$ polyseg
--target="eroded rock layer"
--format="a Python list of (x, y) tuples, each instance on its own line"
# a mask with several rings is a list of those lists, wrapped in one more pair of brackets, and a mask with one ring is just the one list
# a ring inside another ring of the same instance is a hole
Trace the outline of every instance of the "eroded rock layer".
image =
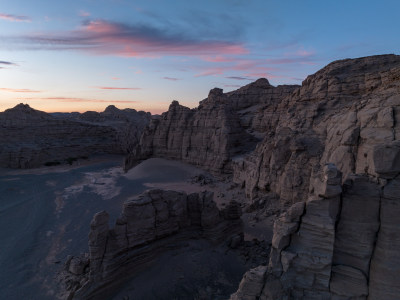
[[(398, 249), (400, 234), (397, 218), (400, 196), (399, 184), (400, 172), (400, 143), (398, 118), (400, 110), (400, 57), (395, 55), (385, 55), (333, 62), (304, 81), (302, 87), (283, 100), (278, 108), (279, 116), (268, 137), (258, 144), (255, 151), (234, 165), (234, 181), (244, 184), (249, 197), (271, 191), (279, 195), (281, 205), (291, 205), (287, 212), (275, 221), (269, 267), (263, 269), (251, 286), (252, 277), (245, 276), (238, 291), (232, 298), (243, 293), (243, 287), (254, 286), (252, 292), (244, 291), (249, 299), (398, 299), (400, 284), (397, 278), (400, 273), (398, 266), (400, 255)], [(258, 284), (260, 278), (266, 278), (263, 285)]]
[(113, 228), (109, 228), (109, 215), (104, 211), (96, 214), (90, 226), (89, 241), (89, 254), (81, 257), (72, 257), (66, 262), (65, 281), (68, 291), (69, 297), (76, 299), (105, 299), (115, 287), (127, 280), (130, 276), (155, 259), (160, 253), (177, 246), (179, 241), (195, 238), (204, 239), (217, 244), (225, 242), (229, 245), (238, 243), (243, 238), (240, 206), (235, 202), (231, 202), (225, 209), (219, 210), (213, 200), (213, 194), (209, 192), (196, 193), (187, 195), (181, 192), (157, 190), (151, 190), (139, 196), (124, 203), (123, 212)]
[(298, 202), (291, 206), (288, 211), (275, 221), (269, 265), (257, 278), (266, 278), (261, 286), (258, 279), (251, 285), (252, 279), (244, 276), (243, 281), (250, 281), (241, 284), (237, 293), (243, 293), (242, 288), (250, 285), (257, 287), (246, 293), (254, 296), (244, 299), (347, 299), (360, 300), (397, 299), (400, 292), (400, 283), (398, 279), (400, 254), (398, 250), (400, 238), (398, 215), (400, 206), (400, 173), (390, 179), (383, 179), (364, 174), (348, 176), (342, 188), (340, 183), (341, 174), (332, 163), (324, 167), (322, 181), (305, 202)]
[(110, 105), (103, 113), (92, 112), (65, 114), (49, 114), (35, 110), (24, 104), (20, 104), (15, 107), (0, 113), (0, 167), (19, 168), (29, 168), (41, 166), (45, 164), (52, 165), (60, 163), (71, 162), (77, 158), (84, 157), (97, 153), (127, 154), (135, 147), (144, 128), (150, 120), (150, 114), (133, 110), (120, 110)]
[(150, 124), (142, 136), (139, 148), (126, 158), (125, 169), (129, 169), (141, 160), (151, 157), (160, 157), (179, 160), (200, 166), (215, 173), (232, 173), (232, 158), (253, 150), (256, 144), (264, 135), (266, 125), (262, 118), (264, 114), (271, 114), (282, 98), (290, 94), (298, 86), (282, 86), (272, 87), (266, 79), (260, 79), (255, 82), (243, 87), (236, 91), (224, 94), (222, 90), (217, 88), (210, 91), (208, 98), (200, 102), (199, 108), (191, 109), (180, 105), (177, 101), (173, 101), (168, 110)]
[(276, 108), (273, 117), (268, 116), (265, 122), (266, 138), (258, 144), (256, 150), (234, 165), (234, 181), (245, 186), (247, 194), (251, 197), (270, 191), (278, 194), (283, 204), (293, 204), (294, 202), (306, 200), (310, 184), (310, 179), (317, 170), (326, 163), (333, 162), (343, 173), (345, 178), (352, 173), (384, 177), (395, 174), (398, 170), (397, 162), (391, 165), (381, 158), (387, 154), (393, 155), (392, 149), (398, 147), (400, 130), (398, 119), (400, 112), (400, 56), (392, 55), (384, 55), (355, 59), (350, 59), (333, 62), (313, 75), (308, 76), (300, 88), (282, 100)]

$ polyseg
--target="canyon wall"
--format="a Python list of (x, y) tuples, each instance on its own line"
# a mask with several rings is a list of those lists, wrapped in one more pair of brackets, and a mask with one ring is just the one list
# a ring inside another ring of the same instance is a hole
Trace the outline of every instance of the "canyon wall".
[(180, 105), (177, 101), (173, 101), (167, 112), (163, 113), (158, 119), (154, 119), (144, 132), (141, 138), (138, 148), (127, 157), (125, 163), (125, 170), (130, 168), (142, 160), (152, 157), (160, 157), (179, 160), (196, 165), (218, 174), (225, 173), (232, 173), (232, 159), (245, 153), (252, 151), (257, 143), (263, 138), (265, 125), (261, 117), (265, 110), (273, 110), (282, 98), (290, 94), (298, 86), (282, 86), (272, 87), (266, 79), (260, 79), (255, 82), (243, 87), (236, 91), (224, 94), (222, 90), (217, 88), (210, 91), (208, 98), (200, 102), (199, 106), (193, 110)]
[(281, 101), (275, 112), (278, 120), (270, 123), (265, 139), (257, 145), (256, 150), (234, 164), (234, 181), (245, 186), (247, 195), (251, 197), (271, 191), (279, 195), (283, 204), (289, 205), (307, 198), (311, 176), (326, 163), (333, 162), (344, 174), (344, 178), (351, 173), (367, 174), (377, 177), (377, 171), (374, 165), (374, 157), (378, 147), (389, 147), (400, 138), (400, 126), (397, 121), (400, 113), (400, 57), (395, 55), (384, 55), (355, 59), (342, 60), (334, 62), (307, 78), (299, 89)]
[(180, 160), (199, 166), (218, 174), (225, 173), (232, 174), (235, 182), (245, 187), (247, 196), (253, 199), (261, 197), (267, 193), (275, 193), (281, 200), (282, 206), (289, 206), (295, 202), (306, 200), (309, 191), (310, 179), (326, 163), (333, 162), (344, 174), (344, 178), (350, 173), (360, 173), (375, 176), (373, 157), (377, 146), (388, 145), (399, 139), (400, 125), (396, 122), (400, 109), (399, 83), (400, 73), (400, 57), (396, 55), (382, 55), (353, 59), (348, 59), (333, 62), (314, 74), (307, 77), (301, 87), (293, 86), (271, 86), (266, 79), (260, 79), (235, 91), (224, 94), (220, 88), (211, 90), (208, 98), (200, 102), (199, 108), (189, 109), (174, 101), (167, 112), (151, 122), (142, 135), (139, 146), (126, 158), (125, 165), (126, 170), (143, 160), (152, 157), (162, 157)]
[(258, 145), (257, 149), (235, 167), (235, 181), (247, 180), (245, 184), (248, 194), (259, 193), (267, 189), (279, 193), (281, 204), (291, 205), (288, 210), (275, 221), (269, 265), (249, 271), (231, 299), (358, 299), (398, 299), (400, 284), (397, 277), (400, 272), (399, 264), (400, 226), (397, 216), (400, 210), (400, 126), (398, 122), (400, 109), (400, 56), (386, 55), (334, 62), (305, 80), (302, 87), (282, 102), (284, 109), (277, 128), (272, 136)]
[(150, 120), (150, 114), (133, 110), (120, 110), (110, 105), (103, 113), (94, 112), (66, 114), (50, 114), (32, 109), (28, 105), (20, 104), (15, 107), (0, 113), (0, 138), (2, 142), (0, 146), (0, 167), (17, 168), (27, 168), (38, 167), (47, 164), (65, 163), (65, 161), (100, 153), (126, 154), (134, 149), (144, 128)]
[(253, 276), (245, 276), (238, 290), (230, 299), (265, 299), (326, 299), (375, 300), (382, 299), (397, 300), (400, 292), (400, 283), (398, 279), (400, 272), (400, 253), (397, 249), (400, 245), (400, 222), (398, 218), (400, 211), (400, 167), (398, 158), (400, 154), (400, 147), (388, 149), (388, 156), (380, 156), (380, 160), (390, 162), (391, 167), (387, 169), (392, 175), (387, 175), (383, 178), (362, 174), (348, 176), (342, 187), (340, 183), (342, 175), (332, 163), (324, 167), (322, 178), (315, 178), (315, 189), (306, 202), (297, 202), (275, 221), (269, 265), (252, 271)]
[(109, 216), (105, 211), (98, 213), (94, 216), (90, 226), (89, 241), (89, 253), (80, 257), (70, 257), (66, 264), (63, 281), (66, 285), (66, 299), (107, 299), (107, 295), (137, 272), (150, 263), (160, 254), (175, 247), (179, 247), (179, 242), (191, 239), (204, 239), (214, 244), (226, 243), (230, 245), (239, 243), (243, 238), (241, 215), (241, 208), (236, 202), (232, 202), (220, 211), (213, 200), (213, 193), (207, 192), (188, 194), (182, 192), (158, 190), (150, 190), (124, 203), (122, 213), (113, 228), (109, 228)]
[[(226, 94), (217, 89), (211, 91), (209, 97), (193, 110), (180, 106), (177, 102), (144, 132), (140, 146), (126, 162), (127, 167), (144, 158), (158, 156), (181, 160), (198, 165), (217, 173), (232, 173), (234, 181), (244, 187), (249, 198), (261, 198), (267, 194), (275, 194), (287, 212), (276, 220), (269, 265), (251, 270), (245, 275), (234, 299), (397, 299), (400, 287), (398, 279), (400, 255), (398, 249), (400, 241), (400, 225), (397, 219), (400, 205), (400, 85), (400, 55), (381, 55), (376, 56), (335, 61), (307, 78), (299, 88), (291, 87), (280, 93), (274, 93), (275, 89), (262, 80), (237, 91)], [(246, 93), (260, 94), (264, 88), (273, 94), (267, 101), (246, 104)]]

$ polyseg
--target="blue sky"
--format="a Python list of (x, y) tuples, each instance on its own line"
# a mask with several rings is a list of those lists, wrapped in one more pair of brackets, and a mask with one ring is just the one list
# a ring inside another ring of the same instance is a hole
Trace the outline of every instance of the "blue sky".
[(0, 0), (0, 112), (22, 102), (44, 111), (81, 111), (92, 110), (101, 111), (111, 103), (121, 108), (129, 107), (159, 113), (166, 110), (170, 102), (175, 99), (187, 106), (194, 107), (207, 96), (209, 88), (218, 87), (230, 91), (264, 76), (274, 85), (283, 84), (300, 84), (305, 78), (333, 60), (389, 53), (399, 54), (400, 1), (329, 1), (209, 0), (198, 1), (178, 0), (154, 0), (140, 1), (108, 0), (54, 1)]

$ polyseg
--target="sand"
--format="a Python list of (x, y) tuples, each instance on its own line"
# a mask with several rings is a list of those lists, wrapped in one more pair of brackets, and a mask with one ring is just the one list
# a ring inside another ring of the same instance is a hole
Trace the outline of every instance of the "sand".
[[(158, 188), (179, 190), (187, 192), (196, 192), (204, 190), (214, 191), (214, 198), (221, 208), (233, 199), (245, 202), (244, 196), (239, 189), (228, 182), (218, 182), (210, 174), (192, 166), (180, 162), (161, 159), (150, 159), (135, 167), (125, 174), (121, 168), (122, 156), (102, 156), (69, 166), (62, 166), (25, 170), (0, 169), (0, 239), (2, 243), (0, 250), (0, 296), (5, 299), (33, 299), (54, 299), (57, 292), (57, 286), (53, 277), (61, 267), (67, 256), (87, 252), (87, 236), (91, 219), (96, 212), (106, 210), (110, 215), (110, 225), (112, 226), (119, 214), (124, 201), (150, 188)], [(223, 265), (230, 266), (223, 261), (238, 261), (228, 285), (232, 289), (248, 266), (237, 254), (225, 259), (225, 253), (220, 256), (222, 272), (219, 276), (226, 276)], [(161, 272), (156, 272), (159, 276), (156, 280), (161, 282), (160, 290), (165, 290), (169, 286), (190, 288), (190, 284), (183, 282), (175, 284), (163, 279), (168, 272), (168, 268)], [(198, 183), (192, 183), (192, 178), (203, 173), (215, 182), (203, 186)], [(157, 264), (144, 273), (134, 282), (142, 282), (157, 269)], [(210, 255), (211, 248), (199, 247), (194, 241), (191, 246), (202, 250), (197, 251), (205, 257)], [(191, 281), (197, 278), (201, 282), (199, 273), (192, 278), (187, 274), (194, 274), (192, 267), (187, 267), (183, 276)], [(209, 265), (202, 263), (206, 274), (219, 274)], [(215, 287), (210, 283), (205, 281), (206, 286), (200, 285), (198, 288), (199, 292), (211, 284), (210, 289)], [(145, 288), (141, 288), (142, 297), (149, 297)], [(131, 294), (129, 284), (124, 292)], [(183, 262), (186, 258), (183, 250), (182, 255)], [(176, 278), (172, 275), (169, 280)], [(169, 257), (166, 261), (173, 261)]]

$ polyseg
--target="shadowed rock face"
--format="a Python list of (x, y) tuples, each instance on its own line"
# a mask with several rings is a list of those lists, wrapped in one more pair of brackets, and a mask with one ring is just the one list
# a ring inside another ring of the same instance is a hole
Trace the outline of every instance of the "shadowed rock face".
[(384, 55), (337, 61), (330, 64), (316, 73), (307, 77), (300, 88), (282, 100), (276, 108), (274, 117), (268, 117), (265, 122), (266, 138), (256, 146), (256, 150), (234, 164), (234, 181), (245, 186), (247, 195), (253, 197), (271, 190), (280, 196), (282, 205), (307, 200), (310, 178), (326, 163), (332, 162), (344, 173), (344, 178), (351, 173), (367, 174), (386, 178), (391, 178), (400, 171), (397, 160), (393, 158), (398, 155), (400, 132), (400, 124), (395, 121), (399, 118), (400, 108), (400, 57), (395, 55)]
[[(400, 234), (398, 218), (400, 198), (400, 69), (400, 55), (382, 55), (333, 62), (306, 79), (301, 86), (288, 94), (282, 93), (259, 105), (260, 110), (254, 109), (252, 100), (242, 107), (242, 96), (275, 90), (263, 80), (231, 93), (223, 94), (221, 90), (212, 90), (208, 98), (201, 103), (198, 109), (190, 110), (173, 103), (167, 113), (146, 131), (136, 155), (127, 160), (128, 167), (135, 159), (158, 155), (187, 161), (220, 172), (233, 170), (233, 180), (245, 187), (247, 195), (252, 198), (271, 192), (279, 197), (281, 206), (291, 206), (286, 213), (276, 220), (269, 267), (253, 269), (247, 273), (233, 299), (397, 299), (400, 292), (399, 269), (400, 255), (399, 248)], [(222, 124), (228, 129), (217, 135), (201, 134), (205, 139), (190, 143), (192, 133), (216, 127)], [(263, 137), (254, 150), (234, 146), (235, 137), (241, 137), (244, 142), (249, 135), (254, 138)], [(197, 161), (189, 155), (194, 145), (202, 149)], [(229, 107), (229, 114), (213, 114), (221, 107)], [(201, 114), (209, 106), (209, 113)], [(217, 156), (219, 164), (213, 164)], [(239, 121), (240, 128), (233, 125)], [(185, 134), (179, 138), (177, 132)], [(234, 117), (226, 118), (232, 112)], [(214, 146), (207, 146), (210, 140)], [(210, 120), (204, 116), (213, 116)]]
[(94, 216), (90, 226), (89, 241), (89, 254), (84, 256), (71, 258), (67, 261), (64, 276), (69, 296), (78, 299), (103, 299), (119, 285), (128, 279), (145, 265), (150, 263), (159, 255), (167, 250), (179, 246), (179, 242), (191, 239), (205, 239), (215, 244), (225, 243), (232, 246), (243, 238), (240, 206), (234, 201), (224, 209), (220, 211), (213, 200), (213, 194), (208, 192), (188, 194), (173, 191), (151, 190), (139, 196), (124, 203), (122, 214), (117, 220), (114, 228), (108, 228), (109, 216), (105, 211), (98, 213)]
[[(353, 175), (346, 180), (341, 194), (340, 180), (341, 174), (332, 163), (324, 168), (321, 186), (324, 193), (310, 194), (306, 203), (299, 202), (290, 207), (288, 211), (275, 221), (271, 253), (268, 268), (263, 267), (256, 278), (245, 276), (236, 294), (232, 295), (232, 299), (241, 294), (252, 295), (244, 299), (354, 299), (397, 299), (400, 292), (400, 284), (398, 280), (400, 254), (398, 250), (400, 238), (399, 224), (400, 182), (399, 176), (388, 181), (366, 175)], [(258, 283), (264, 277), (263, 284)]]
[(160, 157), (181, 160), (202, 167), (215, 173), (232, 173), (232, 158), (252, 150), (263, 135), (262, 131), (265, 126), (261, 120), (260, 114), (263, 114), (264, 107), (275, 107), (282, 98), (292, 92), (298, 86), (282, 86), (272, 87), (266, 79), (261, 79), (236, 91), (224, 94), (222, 90), (217, 88), (210, 91), (208, 98), (200, 102), (198, 108), (192, 109), (179, 105), (178, 101), (173, 101), (167, 112), (162, 114), (159, 118), (152, 121), (143, 134), (138, 149), (128, 156), (125, 163), (125, 169), (129, 169), (141, 160), (151, 157)]
[(69, 158), (75, 158), (100, 153), (124, 154), (129, 152), (137, 145), (138, 137), (150, 119), (150, 115), (143, 112), (137, 112), (133, 110), (119, 110), (114, 107), (108, 107), (103, 113), (89, 112), (82, 114), (77, 113), (69, 114), (49, 114), (35, 110), (24, 104), (20, 104), (15, 107), (0, 113), (0, 138), (2, 142), (0, 146), (0, 167), (21, 168), (29, 168), (41, 166), (47, 162), (63, 162)]

